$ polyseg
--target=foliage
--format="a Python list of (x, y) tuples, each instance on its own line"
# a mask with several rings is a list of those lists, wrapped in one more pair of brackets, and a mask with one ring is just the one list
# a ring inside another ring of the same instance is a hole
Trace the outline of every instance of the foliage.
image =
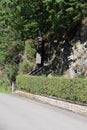
[(66, 40), (68, 36), (68, 40), (70, 38), (73, 32), (73, 30), (78, 24), (81, 20), (83, 16), (83, 12), (82, 11), (84, 8), (85, 3), (84, 5), (81, 0), (67, 0), (69, 1), (61, 0), (43, 0), (45, 1), (47, 10), (49, 13), (48, 21), (51, 23), (51, 29), (56, 33), (57, 37), (58, 40), (58, 37), (62, 39), (62, 40)]
[[(29, 44), (25, 45), (25, 41), (32, 38), (33, 39), (35, 39), (37, 36), (39, 31), (41, 31), (43, 35), (43, 36), (48, 34), (50, 31), (50, 36), (52, 32), (56, 39), (61, 38), (62, 40), (70, 39), (70, 36), (72, 33), (73, 28), (75, 28), (80, 20), (82, 19), (83, 15), (83, 11), (86, 1), (85, 3), (81, 0), (67, 0), (69, 1), (61, 0), (15, 0), (1, 0), (0, 3), (0, 66), (2, 66), (8, 76), (10, 81), (15, 79), (19, 69), (19, 65), (23, 54), (24, 54), (25, 50), (29, 53), (26, 54), (29, 61), (30, 63), (35, 52), (36, 47), (35, 46), (31, 47)], [(50, 42), (53, 40), (47, 37), (49, 42)], [(60, 44), (60, 41), (59, 43), (56, 44)]]
[(35, 56), (36, 52), (36, 41), (32, 39), (30, 39), (26, 41), (25, 44), (25, 50), (27, 59), (31, 62), (35, 62), (36, 54)]
[(86, 77), (82, 74), (79, 74), (75, 77), (78, 78), (84, 79)]
[(10, 14), (11, 11), (9, 6), (8, 6), (11, 1), (9, 0), (1, 0), (0, 5), (0, 67), (2, 67), (5, 71), (8, 76), (10, 81), (15, 80), (15, 78), (17, 73), (18, 67), (21, 59), (21, 55), (23, 52), (24, 48), (24, 44), (23, 40), (22, 42), (20, 38), (18, 38), (19, 36), (19, 32), (16, 32), (18, 31), (12, 28), (11, 27), (8, 23), (9, 20), (11, 19)]
[(17, 66), (13, 64), (14, 65), (10, 64), (6, 64), (5, 67), (5, 72), (7, 75), (10, 81), (11, 82), (16, 80), (15, 74), (16, 75), (17, 75), (18, 67), (19, 66)]
[(20, 63), (19, 68), (19, 73), (23, 73), (24, 74), (28, 73), (34, 68), (35, 64), (35, 60), (36, 54), (35, 56), (36, 51), (36, 47), (35, 40), (31, 39), (30, 39), (26, 41), (25, 44), (24, 54), (22, 58), (23, 61)]
[(30, 92), (36, 94), (43, 94), (49, 96), (53, 96), (64, 99), (70, 100), (76, 102), (80, 102), (87, 103), (87, 81), (86, 79), (82, 79), (78, 78), (70, 79), (59, 77), (53, 77), (35, 76), (23, 75), (19, 75), (17, 78), (17, 87), (18, 89), (22, 89), (28, 92)]
[(19, 73), (24, 74), (29, 73), (33, 68), (34, 64), (30, 62), (27, 60), (26, 60), (21, 63), (20, 64), (19, 69)]
[(9, 81), (8, 80), (7, 76), (3, 73), (4, 74), (0, 75), (0, 93), (11, 93), (11, 85)]
[[(7, 16), (6, 20), (5, 20), (8, 25), (18, 32), (19, 32), (21, 39), (28, 39), (28, 38), (37, 36), (37, 34), (39, 30), (44, 33), (48, 32), (50, 30), (55, 32), (60, 35), (64, 37), (72, 28), (74, 26), (81, 20), (83, 12), (81, 11), (84, 9), (84, 5), (86, 5), (80, 0), (67, 0), (69, 1), (61, 0), (33, 0), (33, 2), (30, 0), (23, 0), (19, 1), (19, 0), (14, 1), (8, 0), (9, 1), (4, 0), (4, 4), (6, 8), (7, 7), (6, 13), (9, 14), (9, 19)], [(10, 11), (10, 15), (9, 13)]]

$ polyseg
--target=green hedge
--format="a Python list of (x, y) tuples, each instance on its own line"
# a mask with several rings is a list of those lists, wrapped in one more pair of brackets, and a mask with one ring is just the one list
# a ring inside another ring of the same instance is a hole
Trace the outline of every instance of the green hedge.
[(60, 98), (69, 100), (77, 102), (87, 103), (87, 79), (76, 78), (72, 79), (65, 78), (61, 77), (51, 77), (37, 76), (21, 75), (20, 74), (17, 78), (17, 88), (20, 89), (26, 90), (28, 92), (38, 94), (44, 94), (48, 96), (54, 96)]

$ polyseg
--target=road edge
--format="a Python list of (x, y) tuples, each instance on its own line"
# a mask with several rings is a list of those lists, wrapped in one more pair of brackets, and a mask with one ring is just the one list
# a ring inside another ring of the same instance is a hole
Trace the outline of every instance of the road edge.
[(74, 113), (83, 114), (81, 115), (86, 115), (87, 117), (87, 106), (78, 105), (78, 104), (71, 103), (64, 101), (55, 99), (48, 97), (43, 96), (41, 95), (37, 95), (29, 93), (22, 91), (17, 90), (13, 93), (15, 94), (26, 97), (28, 98), (37, 100), (42, 102), (45, 103), (58, 107), (64, 109), (71, 111), (73, 111)]

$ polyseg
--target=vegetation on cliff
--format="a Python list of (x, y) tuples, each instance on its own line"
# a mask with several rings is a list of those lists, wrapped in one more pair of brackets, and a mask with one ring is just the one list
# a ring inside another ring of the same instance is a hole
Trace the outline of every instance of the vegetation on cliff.
[[(10, 81), (11, 82), (16, 80), (16, 75), (22, 71), (24, 72), (22, 73), (28, 73), (35, 65), (36, 41), (37, 35), (38, 37), (38, 32), (41, 31), (43, 35), (44, 42), (48, 44), (44, 46), (46, 47), (44, 48), (48, 48), (45, 54), (46, 59), (45, 62), (47, 61), (51, 62), (52, 66), (50, 66), (51, 68), (55, 70), (55, 68), (59, 70), (57, 72), (62, 74), (63, 69), (67, 69), (67, 65), (66, 63), (62, 64), (63, 63), (61, 59), (60, 58), (56, 60), (57, 53), (60, 57), (61, 53), (61, 49), (64, 49), (64, 45), (65, 46), (69, 48), (71, 39), (75, 36), (77, 29), (80, 24), (81, 20), (86, 16), (85, 12), (87, 5), (86, 1), (80, 0), (32, 0), (14, 0), (1, 0), (0, 3), (0, 65), (4, 70), (8, 77)], [(32, 39), (31, 42), (26, 43), (27, 40), (31, 41), (29, 40)], [(58, 69), (57, 66), (56, 61), (59, 63)], [(62, 65), (62, 70), (61, 68)]]

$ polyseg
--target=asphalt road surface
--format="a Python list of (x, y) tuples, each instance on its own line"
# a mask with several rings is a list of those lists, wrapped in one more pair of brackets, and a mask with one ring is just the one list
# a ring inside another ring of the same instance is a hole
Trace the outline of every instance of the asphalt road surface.
[(37, 101), (36, 101), (21, 97), (12, 95), (8, 95), (0, 94), (0, 130), (87, 130), (87, 118), (86, 116), (82, 116), (71, 112), (54, 107), (46, 104), (41, 103)]

